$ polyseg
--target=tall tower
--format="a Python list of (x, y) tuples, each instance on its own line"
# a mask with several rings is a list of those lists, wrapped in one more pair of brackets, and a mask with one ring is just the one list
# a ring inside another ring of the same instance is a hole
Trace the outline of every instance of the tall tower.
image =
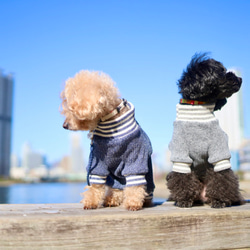
[[(229, 98), (228, 97), (227, 102), (225, 106), (224, 107), (223, 106), (221, 111), (216, 111), (215, 114), (218, 119), (219, 119), (220, 125), (222, 128), (227, 134), (229, 138), (229, 149), (232, 151), (239, 150), (240, 146), (242, 143), (244, 136), (244, 127), (243, 110), (242, 89), (241, 87), (240, 91), (234, 94)], [(241, 72), (239, 70), (231, 69), (233, 70), (228, 70), (234, 72), (237, 76), (241, 76)]]
[(70, 134), (71, 136), (71, 159), (72, 169), (71, 169), (73, 173), (82, 173), (84, 170), (83, 150), (81, 146), (81, 134), (79, 133), (74, 132)]
[(220, 125), (225, 132), (227, 133), (228, 137), (229, 149), (233, 151), (235, 150), (239, 150), (240, 147), (242, 143), (244, 136), (243, 112), (242, 97), (242, 91), (240, 90), (239, 92), (234, 94), (229, 98), (228, 99), (226, 105), (222, 107), (221, 111), (215, 111), (215, 115), (219, 120)]
[(0, 176), (8, 177), (9, 175), (10, 165), (10, 161), (11, 139), (11, 135), (12, 115), (12, 111), (13, 89), (13, 79), (11, 75), (7, 76), (4, 76), (0, 71)]
[[(244, 127), (243, 110), (242, 89), (241, 87), (240, 91), (234, 94), (230, 97), (227, 100), (226, 106), (222, 107), (221, 111), (215, 111), (215, 115), (219, 120), (220, 125), (225, 132), (226, 132), (228, 136), (228, 140), (229, 148), (231, 152), (231, 162), (233, 170), (238, 170), (239, 168), (239, 155), (238, 157), (240, 147), (241, 147), (244, 137)], [(238, 76), (242, 74), (237, 70), (229, 70), (233, 72)]]

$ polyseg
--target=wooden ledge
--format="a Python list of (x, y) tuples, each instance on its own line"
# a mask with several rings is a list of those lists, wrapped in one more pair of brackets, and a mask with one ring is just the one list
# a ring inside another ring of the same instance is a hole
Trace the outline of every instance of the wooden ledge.
[(162, 204), (157, 204), (153, 207), (134, 212), (127, 211), (121, 207), (109, 208), (103, 208), (95, 210), (83, 210), (81, 204), (46, 204), (10, 205), (0, 205), (0, 249), (193, 249), (237, 249), (250, 247), (250, 204), (221, 209), (213, 209), (208, 206), (202, 206), (185, 209), (175, 207), (172, 202), (166, 202)]

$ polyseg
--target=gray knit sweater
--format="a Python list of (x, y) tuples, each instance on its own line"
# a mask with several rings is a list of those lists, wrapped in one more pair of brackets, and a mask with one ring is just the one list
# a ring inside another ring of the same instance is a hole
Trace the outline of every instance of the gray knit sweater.
[(213, 113), (214, 105), (187, 105), (177, 104), (177, 115), (176, 120), (174, 123), (174, 129), (172, 139), (169, 145), (169, 148), (171, 152), (171, 160), (173, 163), (173, 171), (183, 173), (190, 173), (192, 169), (196, 168), (201, 170), (205, 167), (213, 167), (215, 172), (230, 168), (230, 152), (228, 146), (228, 141), (226, 133), (221, 128), (218, 121)]
[(141, 128), (135, 119), (134, 114), (134, 107), (131, 103), (127, 103), (131, 109), (115, 120), (100, 122), (93, 133), (93, 137), (89, 163), (87, 167), (88, 179), (89, 184), (107, 184), (113, 188), (122, 189), (126, 186), (131, 186), (146, 185), (148, 194), (153, 193), (154, 188), (151, 157), (152, 151), (151, 143), (147, 135)]

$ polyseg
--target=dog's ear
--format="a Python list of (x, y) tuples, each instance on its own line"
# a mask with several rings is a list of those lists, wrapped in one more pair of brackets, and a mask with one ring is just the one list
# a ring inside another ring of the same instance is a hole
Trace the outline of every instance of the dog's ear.
[(83, 106), (82, 108), (80, 104), (79, 106), (79, 103), (75, 101), (71, 102), (70, 101), (70, 105), (68, 102), (68, 109), (80, 120), (84, 117), (83, 112), (84, 111)]
[(217, 100), (215, 106), (214, 111), (219, 110), (227, 103), (227, 99), (225, 98), (223, 99), (221, 99)]

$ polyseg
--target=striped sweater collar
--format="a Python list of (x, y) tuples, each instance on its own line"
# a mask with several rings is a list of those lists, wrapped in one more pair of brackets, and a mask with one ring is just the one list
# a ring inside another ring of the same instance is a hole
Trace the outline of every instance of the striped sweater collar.
[(138, 127), (138, 125), (135, 119), (135, 111), (134, 107), (132, 103), (128, 102), (128, 105), (130, 109), (125, 113), (116, 119), (114, 120), (99, 122), (97, 128), (93, 131), (93, 135), (97, 135), (97, 136), (109, 138), (118, 137), (122, 137), (127, 135), (135, 131)]
[(216, 116), (215, 118), (213, 111), (214, 111), (215, 104), (195, 105), (187, 105), (177, 104), (176, 107), (177, 115), (176, 120), (179, 121), (206, 122), (212, 121), (216, 120)]

